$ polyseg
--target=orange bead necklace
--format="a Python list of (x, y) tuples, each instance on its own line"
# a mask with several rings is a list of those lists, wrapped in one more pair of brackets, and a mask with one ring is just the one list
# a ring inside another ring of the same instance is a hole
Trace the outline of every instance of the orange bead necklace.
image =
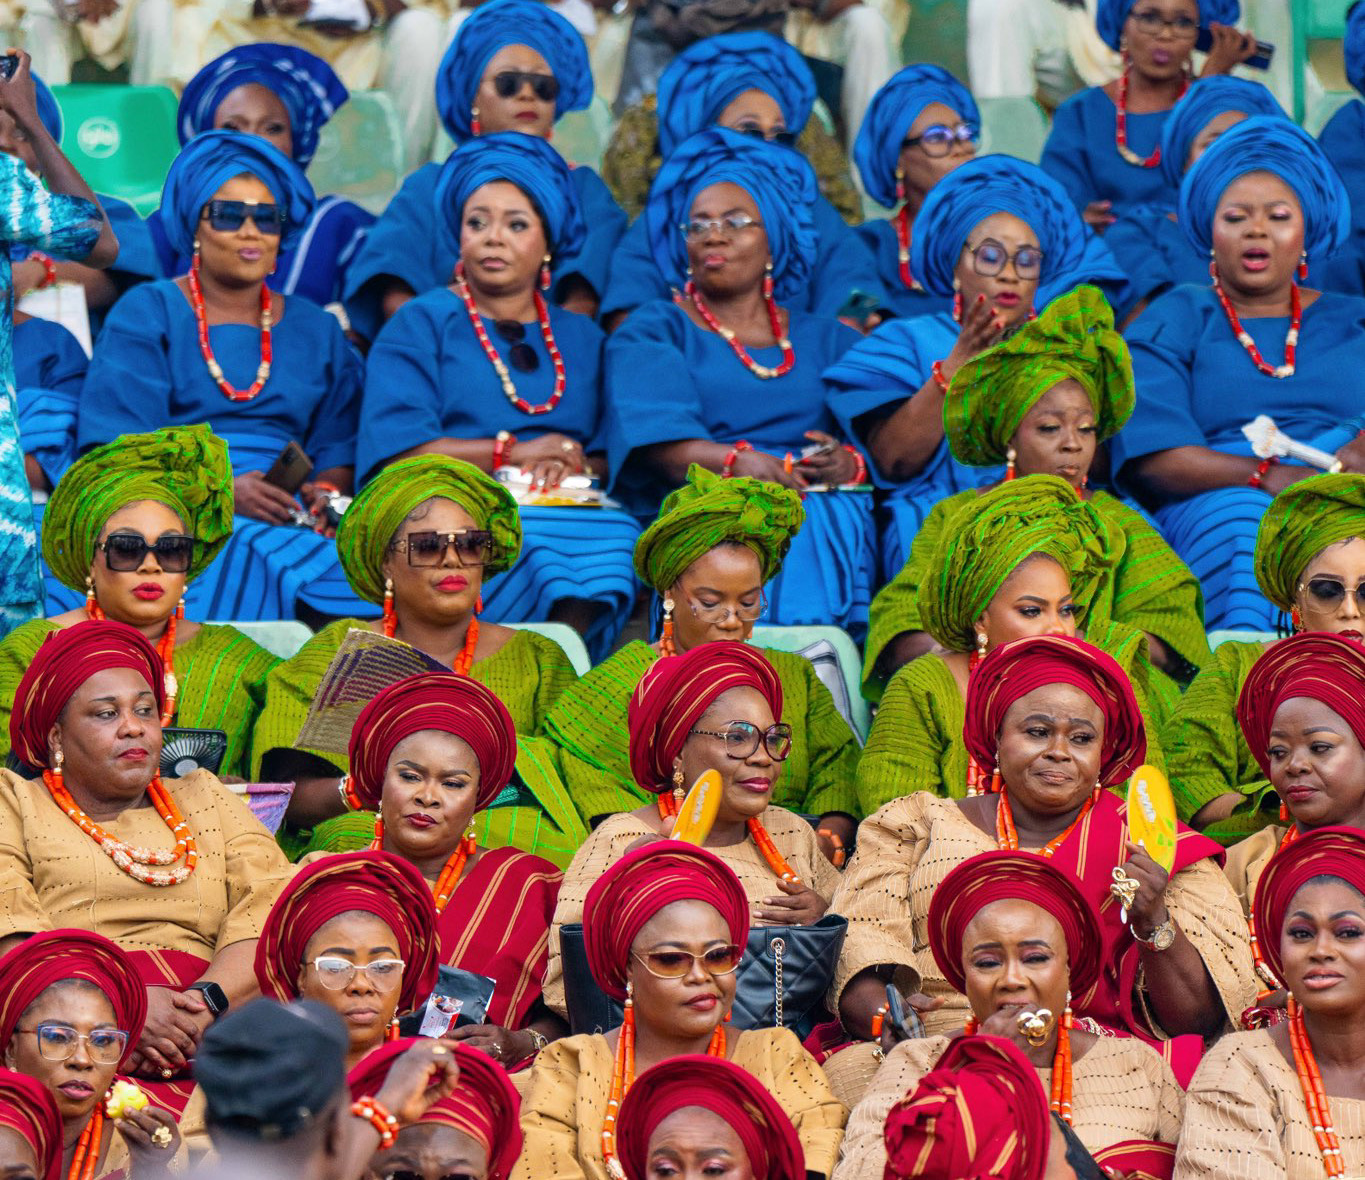
[[(446, 860), (433, 889), (436, 912), (442, 913), (458, 885), (463, 874), (466, 864), (477, 852), (477, 841), (471, 831), (462, 838), (455, 852)], [(374, 851), (382, 851), (383, 839), (383, 820), (376, 814), (375, 836), (369, 848)]]
[(1294, 998), (1290, 995), (1288, 1002), (1289, 1033), (1295, 1066), (1317, 1144), (1322, 1154), (1326, 1175), (1333, 1180), (1346, 1174), (1339, 1138), (1332, 1123), (1330, 1109), (1320, 1073), (1304, 1023), (1302, 1011)]
[(104, 1118), (103, 1100), (95, 1108), (78, 1140), (67, 1176), (67, 1180), (93, 1180), (102, 1146)]
[[(616, 1126), (621, 1103), (635, 1079), (635, 1019), (632, 997), (628, 994), (625, 1003), (624, 1020), (621, 1028), (615, 1055), (607, 1109), (601, 1134), (603, 1158), (608, 1176), (615, 1180), (627, 1180), (616, 1153)], [(711, 1037), (706, 1052), (708, 1056), (723, 1058), (727, 1055), (727, 1039), (723, 1024), (718, 1024)]]
[[(793, 884), (801, 884), (800, 878), (780, 852), (759, 818), (754, 817), (746, 820), (746, 828), (772, 871), (781, 879)], [(658, 808), (662, 819), (673, 819), (678, 813), (679, 801), (670, 790), (658, 796)]]
[[(464, 645), (453, 666), (453, 671), (458, 675), (469, 675), (479, 638), (479, 623), (476, 616), (472, 616), (469, 621)], [(394, 639), (398, 622), (396, 614), (392, 609), (391, 598), (386, 597), (384, 616), (382, 622), (384, 636)]]
[[(1069, 1004), (1062, 1017), (1053, 1063), (1050, 1093), (1050, 1109), (1065, 1121), (1068, 1125), (1072, 1125), (1073, 1063), (1070, 1033), (1073, 1026), (1073, 1016)], [(974, 1015), (969, 1015), (965, 1023), (964, 1030), (965, 1035), (975, 1035), (980, 1031), (979, 1024)]]
[[(997, 803), (996, 822), (997, 848), (1018, 851), (1020, 846), (1007, 791), (1001, 791)], [(1038, 851), (1041, 856), (1050, 859), (1081, 822), (1098, 800), (1100, 788), (1096, 787), (1079, 811), (1076, 817), (1068, 827)]]
[[(64, 785), (62, 772), (59, 768), (43, 770), (43, 780), (55, 802), (81, 830), (91, 837), (122, 871), (142, 883), (159, 887), (178, 885), (187, 880), (194, 870), (198, 857), (197, 845), (181, 812), (161, 782), (159, 774), (155, 775), (146, 790), (158, 814), (178, 840), (169, 853), (133, 846), (112, 836), (81, 809)], [(175, 864), (183, 855), (184, 865)], [(160, 871), (171, 864), (177, 867)]]
[[(174, 652), (178, 622), (184, 618), (184, 602), (182, 598), (175, 612), (171, 615), (161, 638), (155, 647), (163, 663), (165, 703), (161, 718), (162, 727), (170, 725), (175, 714), (178, 694), (178, 682), (174, 669)], [(92, 592), (87, 598), (85, 606), (86, 615), (89, 619), (103, 621), (107, 617), (94, 598)]]

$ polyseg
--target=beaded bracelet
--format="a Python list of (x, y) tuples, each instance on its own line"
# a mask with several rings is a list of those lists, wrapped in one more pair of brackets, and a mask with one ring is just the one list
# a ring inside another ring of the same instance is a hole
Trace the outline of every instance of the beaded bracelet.
[(55, 285), (58, 277), (54, 259), (45, 253), (36, 250), (30, 252), (28, 260), (40, 262), (43, 266), (45, 271), (44, 278), (31, 290), (41, 290)]
[(853, 456), (856, 464), (854, 477), (844, 486), (859, 487), (867, 482), (867, 468), (865, 458), (858, 449), (845, 443), (844, 449)]
[(517, 443), (517, 437), (506, 430), (498, 432), (495, 438), (493, 447), (492, 466), (494, 471), (504, 465), (504, 460), (510, 451)]
[(1270, 468), (1279, 462), (1278, 457), (1270, 456), (1260, 461), (1255, 472), (1248, 480), (1248, 486), (1259, 489), (1262, 485), (1263, 478), (1269, 472)]
[(949, 391), (950, 382), (945, 374), (942, 361), (934, 361), (931, 369), (932, 377), (942, 393), (945, 394)]
[(824, 828), (818, 828), (817, 835), (826, 837), (834, 847), (834, 855), (831, 863), (837, 868), (843, 868), (847, 858), (846, 847), (840, 835), (832, 829)]
[(349, 810), (354, 811), (362, 810), (362, 803), (349, 774), (345, 774), (338, 780), (338, 790), (342, 801)]
[(351, 1110), (353, 1115), (369, 1122), (380, 1135), (380, 1148), (385, 1150), (393, 1146), (400, 1128), (398, 1120), (381, 1104), (376, 1099), (367, 1096), (354, 1101)]
[(739, 454), (743, 452), (751, 452), (755, 448), (745, 440), (739, 440), (725, 456), (722, 466), (722, 478), (731, 478), (733, 474), (733, 467)]

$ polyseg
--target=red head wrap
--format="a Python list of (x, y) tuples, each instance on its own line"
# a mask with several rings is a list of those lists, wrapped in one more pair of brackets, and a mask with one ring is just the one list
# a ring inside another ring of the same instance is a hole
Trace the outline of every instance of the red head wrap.
[(746, 687), (758, 690), (767, 701), (776, 721), (782, 720), (783, 698), (781, 683), (770, 662), (756, 648), (735, 641), (714, 641), (697, 646), (681, 655), (661, 658), (646, 672), (633, 693), (628, 708), (630, 766), (639, 786), (659, 795), (670, 788), (674, 762), (686, 742), (689, 732), (720, 695), (733, 688)]
[(1123, 1175), (1135, 1180), (1172, 1180), (1175, 1160), (1175, 1144), (1146, 1140), (1132, 1140), (1122, 1142), (1094, 1152), (1092, 1157), (1109, 1175)]
[(166, 702), (163, 664), (154, 647), (133, 627), (111, 620), (87, 620), (47, 634), (16, 688), (9, 726), (11, 746), (19, 760), (35, 769), (49, 766), (48, 734), (74, 693), (94, 674), (113, 668), (130, 668), (143, 676), (155, 696), (159, 716)]
[(0, 1069), (0, 1125), (19, 1132), (35, 1150), (38, 1175), (46, 1180), (59, 1180), (63, 1149), (63, 1127), (52, 1096), (44, 1086), (26, 1075)]
[(299, 997), (298, 981), (309, 941), (329, 921), (350, 911), (362, 911), (381, 919), (395, 936), (399, 957), (405, 961), (398, 1011), (404, 1014), (424, 1002), (434, 989), (438, 973), (437, 916), (431, 889), (413, 864), (389, 853), (368, 850), (325, 857), (300, 871), (274, 902), (264, 924), (257, 946), (255, 970), (263, 995), (285, 1003)]
[(955, 1039), (915, 1090), (890, 1111), (883, 1131), (887, 1152), (886, 1180), (1042, 1180), (1050, 1151), (1051, 1129), (1047, 1099), (1035, 1068), (1011, 1042), (999, 1038), (977, 1035)]
[(1287, 700), (1302, 697), (1319, 701), (1342, 717), (1361, 744), (1365, 746), (1365, 646), (1341, 635), (1309, 631), (1275, 643), (1252, 665), (1237, 702), (1237, 716), (1249, 748), (1264, 774), (1270, 775), (1269, 737), (1276, 712)]
[(933, 957), (945, 979), (960, 993), (965, 993), (966, 980), (963, 964), (964, 935), (968, 926), (983, 907), (1000, 900), (1019, 900), (1033, 903), (1054, 917), (1063, 928), (1070, 967), (1070, 988), (1077, 1000), (1088, 994), (1099, 977), (1104, 944), (1096, 915), (1073, 878), (1046, 859), (1033, 853), (991, 850), (973, 857), (955, 867), (932, 894), (928, 917), (928, 937)]
[(1125, 781), (1146, 756), (1147, 744), (1142, 715), (1126, 673), (1109, 655), (1080, 639), (1050, 635), (1024, 638), (995, 648), (969, 677), (964, 728), (965, 745), (978, 764), (988, 768), (996, 764), (1000, 732), (1006, 712), (1016, 701), (1037, 689), (1054, 684), (1066, 684), (1080, 689), (1100, 707), (1103, 715), (1103, 745), (1099, 783), (1108, 787)]
[(738, 1134), (756, 1180), (805, 1180), (804, 1150), (791, 1120), (757, 1078), (728, 1060), (702, 1055), (683, 1055), (657, 1064), (638, 1077), (621, 1103), (617, 1150), (628, 1180), (648, 1180), (648, 1152), (650, 1138), (662, 1120), (684, 1108), (701, 1108), (717, 1115)]
[[(455, 1092), (433, 1105), (418, 1122), (449, 1126), (471, 1137), (485, 1149), (488, 1159), (487, 1180), (506, 1180), (521, 1154), (523, 1139), (519, 1122), (520, 1098), (505, 1069), (479, 1050), (460, 1043), (451, 1044), (459, 1074)], [(376, 1096), (386, 1080), (393, 1061), (414, 1044), (422, 1043), (424, 1038), (405, 1038), (379, 1046), (364, 1057), (348, 1075), (352, 1099)]]
[(715, 855), (699, 847), (676, 841), (655, 841), (624, 856), (599, 877), (588, 892), (584, 907), (584, 940), (590, 971), (601, 989), (617, 1001), (625, 999), (630, 950), (641, 929), (664, 907), (677, 901), (698, 900), (714, 906), (728, 926), (732, 941), (743, 949), (747, 941), (749, 929), (749, 905), (746, 893), (732, 869)]
[(117, 1027), (130, 1035), (121, 1064), (131, 1055), (141, 1036), (147, 1013), (147, 989), (128, 955), (119, 946), (99, 934), (79, 929), (59, 929), (30, 937), (0, 959), (0, 1053), (7, 1047), (25, 1010), (50, 986), (68, 980), (82, 980), (95, 985), (110, 1001)]
[(511, 780), (518, 751), (514, 723), (505, 705), (489, 688), (471, 677), (432, 671), (407, 678), (382, 689), (362, 710), (353, 727), (349, 750), (352, 782), (364, 808), (378, 810), (388, 763), (395, 747), (405, 738), (429, 729), (452, 734), (470, 745), (479, 763), (480, 781), (476, 809), (486, 808)]
[(1325, 827), (1303, 833), (1273, 856), (1260, 876), (1254, 896), (1253, 911), (1256, 938), (1263, 957), (1277, 978), (1283, 979), (1281, 944), (1284, 923), (1293, 898), (1304, 885), (1316, 876), (1338, 877), (1365, 896), (1365, 832), (1348, 827)]

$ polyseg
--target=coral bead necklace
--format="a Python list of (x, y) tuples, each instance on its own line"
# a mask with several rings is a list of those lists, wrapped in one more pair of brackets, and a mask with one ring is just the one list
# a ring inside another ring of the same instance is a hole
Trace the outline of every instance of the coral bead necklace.
[[(997, 848), (1018, 851), (1020, 844), (1007, 792), (1000, 790), (998, 799), (996, 818)], [(1096, 787), (1079, 811), (1076, 817), (1066, 829), (1047, 843), (1039, 852), (1042, 857), (1050, 859), (1086, 816), (1098, 800), (1100, 788)]]
[[(467, 863), (477, 853), (477, 842), (471, 829), (461, 840), (456, 850), (446, 861), (433, 888), (435, 907), (438, 914), (443, 912), (460, 881)], [(370, 845), (371, 851), (381, 851), (383, 844), (383, 820), (376, 814), (374, 839)]]
[(772, 334), (782, 353), (782, 361), (774, 368), (757, 363), (738, 339), (734, 330), (721, 324), (716, 318), (693, 281), (689, 280), (683, 290), (708, 328), (724, 339), (741, 363), (754, 375), (762, 379), (771, 379), (784, 376), (792, 370), (796, 360), (793, 344), (783, 330), (780, 311), (771, 290), (771, 283), (765, 279), (763, 293)]
[(455, 272), (455, 288), (466, 309), (472, 328), (486, 356), (498, 377), (504, 394), (514, 407), (529, 415), (542, 415), (553, 411), (562, 399), (566, 388), (566, 368), (552, 331), (547, 304), (539, 290), (533, 290), (533, 297), (542, 339), (553, 366), (554, 382), (551, 396), (544, 404), (534, 405), (518, 394), (510, 373), (489, 337), (481, 316), (465, 277), (463, 262), (459, 262)]
[[(1139, 156), (1128, 147), (1127, 134), (1127, 108), (1129, 81), (1132, 64), (1125, 59), (1124, 68), (1118, 82), (1118, 93), (1116, 105), (1116, 145), (1118, 153), (1128, 163), (1138, 167), (1149, 169), (1157, 167), (1161, 159), (1161, 150), (1159, 146), (1146, 158)], [(1176, 101), (1184, 97), (1190, 83), (1187, 76)]]
[(893, 221), (897, 239), (899, 277), (904, 287), (914, 291), (922, 291), (923, 287), (913, 276), (910, 266), (910, 248), (911, 244), (910, 217), (908, 207), (903, 205)]
[[(120, 869), (139, 882), (158, 887), (178, 885), (187, 880), (196, 867), (198, 856), (197, 845), (185, 819), (173, 799), (163, 786), (159, 774), (154, 776), (146, 791), (159, 816), (177, 839), (172, 851), (164, 852), (133, 846), (111, 835), (81, 809), (65, 786), (61, 768), (43, 770), (43, 780), (55, 802), (80, 829), (93, 839)], [(184, 865), (176, 865), (183, 855)]]
[[(800, 878), (782, 855), (759, 818), (753, 817), (746, 821), (746, 827), (750, 836), (758, 847), (768, 865), (779, 878), (793, 884), (800, 884)], [(662, 819), (672, 819), (678, 814), (680, 799), (671, 791), (658, 795), (658, 809)]]
[(230, 400), (236, 402), (250, 401), (260, 393), (270, 376), (272, 360), (272, 295), (266, 283), (261, 283), (260, 302), (260, 360), (255, 381), (247, 390), (238, 390), (226, 381), (224, 373), (211, 348), (206, 306), (199, 275), (200, 261), (196, 252), (188, 277), (192, 308), (197, 324), (199, 347), (210, 375), (222, 393)]
[(1295, 1066), (1316, 1142), (1322, 1154), (1326, 1176), (1334, 1180), (1345, 1175), (1345, 1166), (1339, 1138), (1332, 1123), (1330, 1108), (1319, 1068), (1305, 1027), (1303, 1013), (1295, 999), (1291, 995), (1287, 1002), (1290, 1040)]
[(1284, 349), (1285, 361), (1281, 366), (1272, 366), (1264, 358), (1250, 333), (1246, 331), (1235, 309), (1222, 288), (1215, 265), (1211, 263), (1210, 267), (1215, 293), (1237, 341), (1248, 354), (1258, 371), (1267, 376), (1282, 379), (1294, 376), (1296, 369), (1296, 353), (1302, 322), (1302, 302), (1300, 286), (1291, 282), (1290, 301), (1290, 326), (1287, 332)]

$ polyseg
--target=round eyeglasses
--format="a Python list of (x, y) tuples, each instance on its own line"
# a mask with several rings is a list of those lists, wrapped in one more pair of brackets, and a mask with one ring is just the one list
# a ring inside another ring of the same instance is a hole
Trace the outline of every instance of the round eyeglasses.
[(690, 729), (689, 734), (712, 737), (724, 741), (726, 757), (735, 760), (746, 759), (754, 754), (761, 742), (769, 757), (775, 761), (785, 761), (790, 754), (792, 743), (792, 729), (790, 725), (779, 723), (762, 730), (751, 722), (736, 720), (728, 723), (723, 730)]

